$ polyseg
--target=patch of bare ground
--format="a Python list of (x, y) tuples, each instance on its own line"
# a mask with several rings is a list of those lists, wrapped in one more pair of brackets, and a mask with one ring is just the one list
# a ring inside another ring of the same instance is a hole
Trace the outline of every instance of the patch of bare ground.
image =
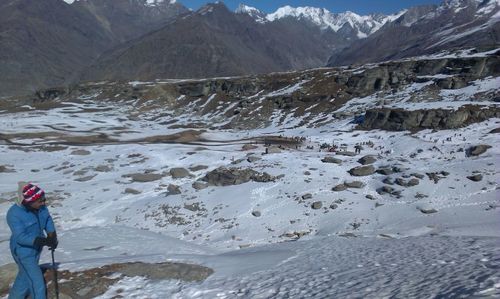
[[(156, 264), (137, 262), (132, 262), (107, 265), (100, 267), (77, 272), (63, 271), (58, 271), (59, 298), (90, 299), (103, 294), (115, 283), (125, 277), (134, 277), (138, 276), (145, 277), (152, 280), (180, 280), (188, 282), (202, 281), (211, 275), (214, 271), (210, 268), (198, 265), (171, 262), (155, 263)], [(8, 295), (9, 285), (14, 279), (17, 272), (17, 268), (15, 264), (9, 264), (0, 267), (0, 296)], [(46, 269), (44, 274), (47, 284), (48, 294), (48, 298), (55, 298), (52, 269)], [(126, 297), (125, 292), (122, 296)]]
[(160, 135), (147, 137), (140, 139), (134, 141), (141, 142), (155, 143), (170, 142), (191, 142), (198, 141), (201, 139), (200, 135), (206, 131), (202, 130), (188, 130), (169, 135)]
[[(149, 143), (182, 143), (193, 142), (202, 140), (201, 134), (205, 132), (204, 130), (186, 130), (175, 134), (151, 136), (143, 138), (124, 141), (112, 138), (106, 134), (102, 133), (84, 136), (82, 135), (77, 136), (69, 135), (57, 132), (18, 133), (12, 134), (0, 134), (0, 141), (3, 140), (7, 144), (15, 146), (23, 146), (36, 147), (40, 150), (50, 151), (67, 149), (66, 145), (71, 146), (79, 146), (109, 144)], [(42, 145), (32, 141), (34, 139), (39, 139), (43, 140)], [(77, 152), (72, 152), (72, 154), (80, 155), (85, 153), (81, 150)], [(29, 143), (23, 140), (30, 139)]]

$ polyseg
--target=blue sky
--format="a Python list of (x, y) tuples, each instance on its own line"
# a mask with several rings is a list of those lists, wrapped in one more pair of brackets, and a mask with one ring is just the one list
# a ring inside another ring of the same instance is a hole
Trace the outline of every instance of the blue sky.
[[(278, 8), (287, 5), (295, 7), (300, 6), (309, 6), (325, 8), (334, 13), (343, 12), (349, 10), (359, 14), (380, 13), (388, 14), (396, 12), (409, 7), (424, 4), (438, 4), (442, 2), (442, 0), (225, 0), (224, 2), (229, 9), (234, 11), (240, 3), (255, 7), (267, 13), (273, 12)], [(209, 2), (214, 2), (216, 1), (198, 0), (176, 0), (189, 8), (196, 9)]]

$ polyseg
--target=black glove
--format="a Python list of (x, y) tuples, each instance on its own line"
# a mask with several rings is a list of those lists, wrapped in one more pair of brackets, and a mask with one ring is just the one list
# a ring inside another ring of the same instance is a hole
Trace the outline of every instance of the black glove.
[(34, 244), (32, 244), (36, 247), (40, 247), (47, 246), (48, 244), (48, 239), (43, 237), (36, 237), (34, 241)]
[(58, 241), (56, 233), (52, 233), (54, 234), (49, 234), (49, 236), (45, 239), (47, 239), (47, 243), (46, 244), (49, 248), (50, 250), (54, 250), (56, 249), (58, 245)]

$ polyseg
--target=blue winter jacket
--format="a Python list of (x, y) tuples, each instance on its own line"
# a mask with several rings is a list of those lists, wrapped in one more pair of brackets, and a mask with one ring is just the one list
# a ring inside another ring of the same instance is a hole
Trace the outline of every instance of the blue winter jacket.
[(7, 211), (7, 222), (12, 232), (10, 240), (10, 247), (12, 254), (20, 258), (36, 256), (40, 255), (42, 248), (34, 245), (34, 241), (36, 237), (45, 237), (45, 232), (50, 233), (55, 231), (55, 227), (52, 219), (46, 206), (42, 206), (37, 212), (30, 211), (21, 205), (15, 204)]

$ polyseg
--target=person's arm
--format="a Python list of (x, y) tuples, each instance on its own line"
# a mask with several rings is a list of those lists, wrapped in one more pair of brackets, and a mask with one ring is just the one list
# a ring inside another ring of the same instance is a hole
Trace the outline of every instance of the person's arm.
[(55, 226), (52, 218), (47, 209), (47, 219), (45, 225), (45, 230), (49, 235), (56, 232), (55, 227)]
[(58, 241), (57, 234), (56, 232), (54, 223), (52, 218), (48, 210), (48, 208), (44, 207), (44, 213), (46, 213), (45, 231), (47, 232), (47, 246), (49, 246), (51, 250), (56, 249), (58, 245)]
[(7, 216), (7, 222), (18, 244), (26, 246), (34, 246), (34, 242), (36, 237), (30, 230), (29, 232), (27, 228), (24, 224), (19, 217), (16, 216), (15, 213), (8, 213)]

